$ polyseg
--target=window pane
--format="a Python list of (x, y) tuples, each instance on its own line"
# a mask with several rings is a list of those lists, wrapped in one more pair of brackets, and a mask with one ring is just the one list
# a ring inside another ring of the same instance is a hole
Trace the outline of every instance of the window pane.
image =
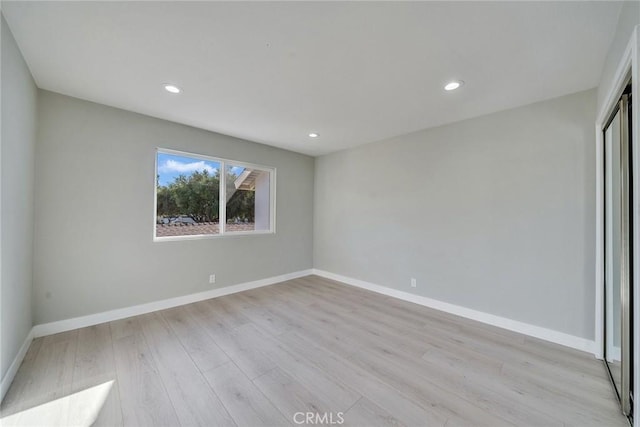
[(270, 172), (256, 169), (247, 168), (231, 164), (226, 166), (226, 232), (243, 231), (270, 231)]
[(219, 234), (219, 177), (220, 163), (212, 161), (158, 152), (157, 156), (156, 187), (157, 204), (156, 221), (156, 237), (201, 235)]

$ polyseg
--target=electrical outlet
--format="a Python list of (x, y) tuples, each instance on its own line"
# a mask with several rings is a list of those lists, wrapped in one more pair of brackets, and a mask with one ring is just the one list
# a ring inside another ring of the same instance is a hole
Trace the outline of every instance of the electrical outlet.
[(413, 287), (417, 287), (417, 280), (415, 278), (411, 278), (410, 283), (412, 288)]
[(214, 284), (216, 281), (216, 276), (215, 274), (211, 274), (209, 277), (209, 282), (210, 284)]

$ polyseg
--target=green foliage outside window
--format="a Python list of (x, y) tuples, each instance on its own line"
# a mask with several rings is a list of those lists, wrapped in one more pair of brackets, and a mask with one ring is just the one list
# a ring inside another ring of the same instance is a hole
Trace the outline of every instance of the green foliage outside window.
[[(173, 182), (163, 187), (157, 182), (157, 217), (159, 222), (166, 218), (189, 217), (198, 223), (219, 221), (219, 193), (220, 183), (219, 170), (212, 174), (206, 170), (193, 172), (190, 176), (181, 175), (175, 178)], [(254, 222), (254, 200), (255, 196), (253, 191), (235, 190), (234, 183), (237, 177), (233, 172), (228, 172), (226, 177), (227, 187), (227, 195), (231, 197), (227, 202), (227, 221), (241, 221)]]

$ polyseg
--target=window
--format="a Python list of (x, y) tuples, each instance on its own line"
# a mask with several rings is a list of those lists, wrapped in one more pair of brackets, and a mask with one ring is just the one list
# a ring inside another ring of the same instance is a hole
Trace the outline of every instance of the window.
[(232, 235), (274, 232), (275, 215), (275, 169), (256, 165), (170, 150), (158, 149), (156, 157), (156, 175), (155, 198), (156, 203), (154, 236), (155, 240), (171, 240), (226, 235)]

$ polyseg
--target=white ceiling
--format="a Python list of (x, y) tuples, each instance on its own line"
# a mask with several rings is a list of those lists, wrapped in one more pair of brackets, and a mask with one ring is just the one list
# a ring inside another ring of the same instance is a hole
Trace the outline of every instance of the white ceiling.
[[(316, 155), (595, 87), (599, 79), (606, 53), (614, 34), (621, 4), (615, 2), (158, 2), (2, 2), (4, 14), (39, 88), (308, 154)], [(460, 78), (467, 83), (456, 92), (443, 92), (445, 82)], [(185, 90), (181, 95), (169, 95), (161, 86), (170, 81)], [(307, 136), (312, 130), (321, 134), (314, 140)]]

